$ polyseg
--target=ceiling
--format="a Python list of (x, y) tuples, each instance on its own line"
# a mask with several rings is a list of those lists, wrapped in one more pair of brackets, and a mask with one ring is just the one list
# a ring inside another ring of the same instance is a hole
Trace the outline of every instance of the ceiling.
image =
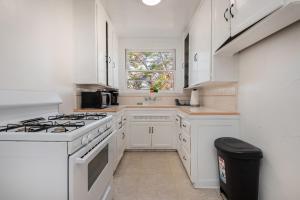
[(163, 0), (159, 5), (151, 7), (143, 4), (141, 0), (102, 0), (105, 7), (119, 36), (122, 37), (177, 37), (181, 36), (183, 32), (189, 23), (190, 19), (192, 18), (193, 14), (201, 0)]

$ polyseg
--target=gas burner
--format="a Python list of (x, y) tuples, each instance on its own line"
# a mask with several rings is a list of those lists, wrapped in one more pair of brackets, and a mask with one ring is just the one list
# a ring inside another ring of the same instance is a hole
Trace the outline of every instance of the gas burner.
[(48, 120), (99, 120), (108, 116), (107, 115), (106, 113), (86, 113), (84, 114), (78, 114), (62, 115), (50, 116), (49, 115)]
[(61, 114), (63, 115), (50, 116), (49, 115), (48, 120), (80, 120), (84, 119), (85, 115), (83, 114), (75, 114), (67, 115)]
[(56, 129), (55, 127), (53, 131), (50, 132), (55, 133), (62, 133), (70, 131), (65, 127), (56, 127)]
[(73, 131), (86, 125), (84, 121), (69, 121), (61, 123), (60, 123), (56, 121), (44, 121), (40, 122), (36, 120), (34, 121), (30, 120), (26, 120), (21, 122), (23, 123), (19, 124), (8, 124), (7, 126), (3, 127), (0, 128), (0, 132), (24, 132), (28, 133), (37, 132), (41, 132), (60, 133)]

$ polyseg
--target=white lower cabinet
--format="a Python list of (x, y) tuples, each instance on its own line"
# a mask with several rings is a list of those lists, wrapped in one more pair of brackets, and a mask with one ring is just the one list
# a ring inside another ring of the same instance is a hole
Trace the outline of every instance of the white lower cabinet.
[(156, 122), (158, 123), (146, 122), (131, 122), (128, 127), (129, 139), (129, 148), (138, 149), (175, 149), (174, 144), (174, 135), (175, 131), (174, 124), (167, 123), (161, 122), (162, 123)]
[(217, 164), (217, 153), (214, 144), (215, 139), (222, 137), (239, 137), (239, 116), (192, 116), (181, 113), (182, 122), (178, 132), (177, 142), (178, 144), (177, 150), (180, 158), (187, 173), (190, 178), (192, 183), (195, 188), (217, 188), (219, 185), (219, 180)]
[(124, 150), (125, 152), (126, 144), (126, 138), (125, 129), (124, 127), (120, 129), (119, 130), (117, 134), (117, 163), (119, 163), (119, 162), (123, 156)]
[(130, 134), (129, 139), (129, 148), (151, 148), (151, 126), (148, 124), (150, 123), (138, 122), (131, 122), (128, 126), (128, 133)]
[(156, 123), (152, 125), (152, 148), (165, 149), (172, 149), (173, 147), (174, 129), (174, 125), (169, 123), (165, 123), (161, 122), (163, 123)]
[(128, 123), (128, 148), (131, 149), (176, 149), (176, 129), (175, 120), (176, 110), (172, 111), (168, 110), (164, 111), (162, 110), (141, 110), (137, 111), (127, 111)]
[(126, 127), (126, 123), (124, 120), (125, 118), (124, 113), (117, 113), (117, 116), (116, 114), (114, 122), (115, 124), (115, 128), (117, 131), (116, 135), (114, 137), (114, 160), (115, 160), (114, 165), (114, 169), (115, 171), (119, 163), (122, 158), (127, 145), (127, 140)]

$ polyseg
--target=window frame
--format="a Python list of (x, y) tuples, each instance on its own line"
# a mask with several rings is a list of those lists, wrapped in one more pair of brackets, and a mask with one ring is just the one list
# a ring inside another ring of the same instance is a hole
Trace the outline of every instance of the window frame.
[(149, 89), (142, 89), (138, 90), (136, 89), (132, 89), (128, 88), (128, 76), (129, 72), (144, 72), (147, 70), (129, 70), (129, 63), (127, 53), (130, 52), (172, 52), (174, 55), (174, 70), (149, 70), (149, 72), (173, 72), (173, 88), (169, 90), (159, 90), (159, 93), (176, 93), (176, 89), (177, 83), (176, 85), (177, 73), (177, 53), (175, 48), (173, 49), (167, 48), (169, 49), (125, 49), (125, 91), (132, 93), (145, 93), (149, 91)]

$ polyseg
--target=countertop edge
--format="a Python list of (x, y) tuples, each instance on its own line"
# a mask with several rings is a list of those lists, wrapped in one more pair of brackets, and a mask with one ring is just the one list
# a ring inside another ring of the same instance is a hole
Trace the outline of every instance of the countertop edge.
[(186, 114), (194, 116), (206, 116), (204, 115), (211, 116), (217, 115), (226, 116), (237, 116), (241, 114), (237, 112), (227, 111), (209, 111), (210, 108), (202, 107), (200, 108), (207, 109), (209, 110), (207, 111), (191, 111), (186, 109), (188, 108), (184, 107), (176, 106), (169, 105), (171, 106), (149, 106), (121, 105), (122, 106), (117, 106), (108, 108), (100, 109), (74, 109), (74, 112), (101, 112), (116, 113), (121, 111), (125, 109), (152, 109), (150, 108), (157, 109), (168, 109), (172, 108), (185, 113)]

